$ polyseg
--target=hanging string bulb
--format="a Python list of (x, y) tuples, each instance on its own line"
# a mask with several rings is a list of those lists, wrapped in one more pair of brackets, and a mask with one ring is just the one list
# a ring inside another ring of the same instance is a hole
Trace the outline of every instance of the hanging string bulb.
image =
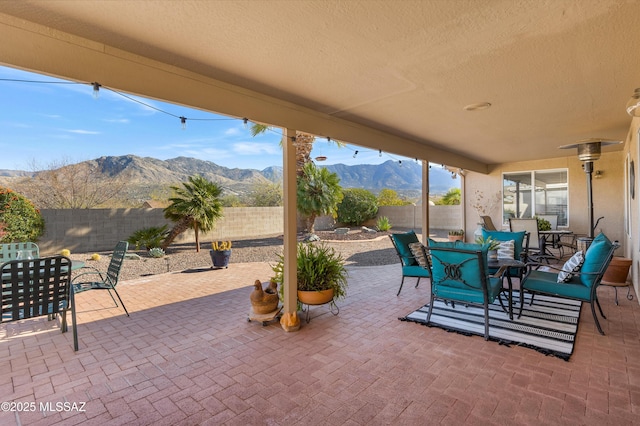
[(101, 86), (99, 83), (95, 82), (93, 82), (92, 84), (91, 82), (93, 89), (93, 95), (94, 99), (97, 99), (99, 96), (99, 91)]
[(327, 141), (330, 143), (331, 142), (331, 138), (329, 137), (327, 137)]
[(379, 157), (382, 157), (382, 151), (380, 148), (379, 153)]
[(180, 117), (180, 118), (182, 130), (186, 130), (186, 124), (187, 118), (183, 116)]
[(359, 151), (357, 150), (355, 150), (353, 157), (355, 159)]
[(243, 124), (245, 128), (248, 126), (248, 118), (244, 117), (246, 118), (243, 118)]
[(402, 160), (399, 160), (398, 163), (401, 168), (402, 165)]

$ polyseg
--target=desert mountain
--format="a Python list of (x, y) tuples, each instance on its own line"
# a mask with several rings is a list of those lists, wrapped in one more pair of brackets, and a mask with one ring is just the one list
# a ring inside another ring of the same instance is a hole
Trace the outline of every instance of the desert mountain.
[[(124, 156), (106, 156), (87, 161), (96, 165), (98, 170), (106, 176), (126, 175), (130, 184), (126, 196), (131, 200), (146, 201), (154, 196), (162, 198), (167, 193), (169, 185), (178, 185), (194, 174), (198, 174), (224, 187), (226, 193), (244, 194), (250, 191), (256, 183), (271, 181), (276, 182), (282, 180), (282, 167), (274, 166), (262, 170), (250, 169), (229, 168), (207, 161), (185, 157), (179, 157), (166, 160), (130, 155)], [(337, 173), (341, 180), (341, 185), (346, 188), (355, 187), (368, 189), (374, 192), (387, 188), (406, 193), (419, 193), (421, 186), (421, 165), (412, 161), (407, 161), (400, 164), (391, 160), (381, 164), (348, 165), (340, 164), (325, 166), (331, 171)], [(456, 186), (457, 182), (452, 180), (450, 173), (438, 167), (433, 167), (430, 171), (431, 193), (444, 193), (450, 188)], [(30, 172), (8, 170), (0, 170), (0, 184), (10, 185), (10, 182), (34, 174)]]

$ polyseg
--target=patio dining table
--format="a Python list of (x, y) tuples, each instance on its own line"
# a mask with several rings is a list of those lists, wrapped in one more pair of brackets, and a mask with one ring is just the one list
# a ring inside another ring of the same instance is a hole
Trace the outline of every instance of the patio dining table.
[(569, 230), (548, 230), (546, 231), (538, 231), (542, 239), (543, 237), (545, 242), (544, 249), (544, 254), (551, 257), (556, 258), (556, 256), (551, 253), (548, 248), (547, 242), (550, 242), (551, 247), (555, 249), (560, 248), (560, 241), (562, 236), (568, 235), (572, 235), (574, 233)]

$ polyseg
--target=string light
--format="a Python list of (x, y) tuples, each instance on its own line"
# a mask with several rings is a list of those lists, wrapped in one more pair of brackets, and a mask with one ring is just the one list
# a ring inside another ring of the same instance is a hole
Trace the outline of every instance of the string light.
[(243, 118), (243, 124), (246, 128), (248, 124), (248, 118), (244, 117), (246, 118)]
[(354, 160), (355, 159), (359, 151), (357, 150), (356, 149), (353, 155)]
[(182, 130), (186, 130), (186, 124), (187, 118), (183, 116), (182, 116), (178, 118), (180, 118)]
[(401, 168), (402, 165), (402, 160), (398, 160), (398, 163)]
[(382, 157), (382, 151), (380, 148), (379, 153), (379, 157)]

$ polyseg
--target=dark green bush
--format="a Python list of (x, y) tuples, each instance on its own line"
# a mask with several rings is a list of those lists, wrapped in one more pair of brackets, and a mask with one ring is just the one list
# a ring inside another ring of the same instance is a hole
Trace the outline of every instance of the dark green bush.
[(140, 247), (144, 247), (148, 251), (154, 248), (159, 248), (168, 234), (168, 226), (165, 225), (160, 227), (147, 227), (134, 232), (127, 240), (130, 244), (135, 246), (136, 250), (140, 249)]
[(0, 187), (0, 242), (4, 243), (15, 242), (35, 242), (44, 233), (44, 220), (41, 215), (39, 210), (27, 199), (23, 196), (7, 188)]
[(378, 210), (378, 206), (377, 197), (371, 192), (367, 190), (358, 188), (352, 188), (343, 190), (344, 197), (337, 209), (337, 222), (349, 225), (360, 225), (366, 221), (375, 217)]

